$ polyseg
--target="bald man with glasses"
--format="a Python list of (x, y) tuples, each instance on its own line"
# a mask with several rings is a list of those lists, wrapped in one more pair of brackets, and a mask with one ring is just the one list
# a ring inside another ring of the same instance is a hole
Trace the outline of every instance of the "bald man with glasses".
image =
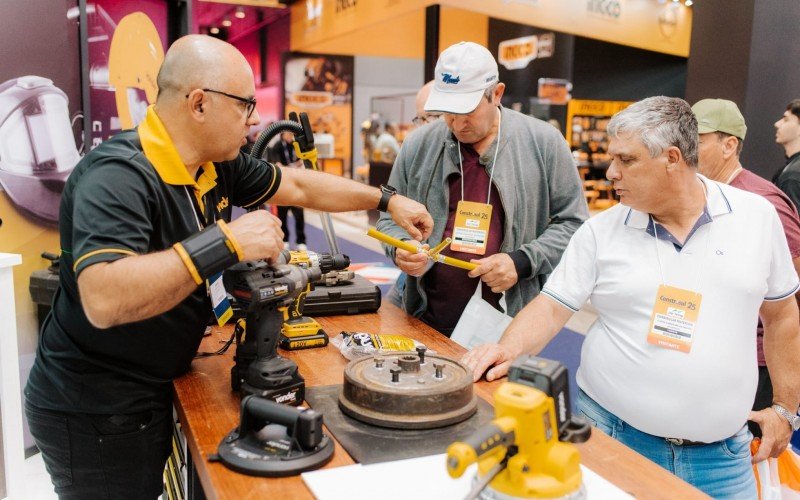
[(251, 127), (259, 123), (252, 71), (244, 57), (231, 45), (207, 36), (191, 35), (177, 40), (167, 53), (158, 77), (159, 97), (136, 129), (124, 131), (87, 154), (72, 172), (62, 195), (59, 226), (62, 252), (60, 282), (51, 313), (44, 322), (36, 359), (25, 391), (27, 421), (60, 498), (156, 498), (162, 493), (162, 473), (171, 445), (171, 381), (188, 370), (213, 312), (209, 291), (226, 267), (243, 260), (276, 259), (283, 248), (279, 219), (260, 209), (231, 221), (231, 207), (256, 208), (265, 202), (331, 211), (349, 211), (381, 207), (419, 241), (428, 237), (434, 223), (423, 205), (404, 197), (384, 195), (380, 190), (327, 174), (301, 169), (284, 169), (239, 152)]

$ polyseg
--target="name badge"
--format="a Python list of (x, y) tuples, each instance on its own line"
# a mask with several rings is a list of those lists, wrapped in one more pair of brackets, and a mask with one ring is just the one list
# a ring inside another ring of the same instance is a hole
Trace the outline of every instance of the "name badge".
[(458, 204), (452, 239), (450, 246), (451, 250), (479, 255), (484, 255), (487, 248), (492, 210), (492, 205), (461, 200)]
[(690, 353), (702, 299), (701, 294), (693, 291), (664, 285), (660, 285), (657, 292), (654, 309), (651, 318), (647, 340), (649, 344), (667, 349), (679, 351), (685, 353)]
[(224, 326), (228, 320), (232, 317), (233, 313), (232, 308), (223, 284), (222, 276), (222, 272), (218, 272), (212, 276), (207, 281), (208, 291), (211, 299), (213, 311), (219, 326)]

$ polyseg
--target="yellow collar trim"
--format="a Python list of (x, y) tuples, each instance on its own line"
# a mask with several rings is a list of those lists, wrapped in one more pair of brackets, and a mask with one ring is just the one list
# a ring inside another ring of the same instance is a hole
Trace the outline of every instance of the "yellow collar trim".
[(138, 131), (145, 157), (149, 160), (162, 180), (166, 183), (172, 185), (183, 185), (192, 186), (198, 199), (216, 186), (217, 175), (214, 164), (210, 162), (201, 165), (202, 173), (195, 183), (182, 161), (169, 135), (152, 104), (147, 110), (145, 118), (138, 126)]

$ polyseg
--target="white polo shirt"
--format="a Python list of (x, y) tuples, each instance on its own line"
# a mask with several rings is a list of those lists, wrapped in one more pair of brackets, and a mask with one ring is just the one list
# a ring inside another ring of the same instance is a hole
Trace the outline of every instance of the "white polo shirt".
[[(708, 187), (707, 211), (713, 220), (698, 227), (679, 252), (672, 243), (647, 234), (649, 215), (620, 204), (588, 220), (573, 236), (561, 260), (541, 293), (576, 312), (589, 298), (599, 313), (584, 342), (577, 377), (579, 387), (606, 409), (639, 430), (657, 436), (712, 442), (730, 437), (744, 425), (753, 402), (757, 383), (756, 330), (759, 308), (764, 300), (781, 300), (795, 293), (799, 284), (779, 218), (772, 205), (762, 197), (698, 176)], [(647, 341), (650, 320), (661, 278), (656, 252), (657, 244), (666, 285), (700, 291), (702, 301), (691, 350), (688, 354), (651, 345)]]

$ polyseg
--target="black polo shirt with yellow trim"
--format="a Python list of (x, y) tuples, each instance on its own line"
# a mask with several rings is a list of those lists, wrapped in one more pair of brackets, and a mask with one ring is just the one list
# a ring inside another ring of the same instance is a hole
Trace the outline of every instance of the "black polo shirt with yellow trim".
[[(196, 179), (192, 178), (183, 164), (163, 124), (151, 106), (137, 130), (126, 131), (103, 143), (83, 158), (71, 174), (62, 195), (59, 226), (62, 254), (59, 286), (50, 313), (43, 324), (37, 355), (25, 392), (28, 401), (42, 408), (65, 411), (110, 414), (136, 412), (165, 407), (171, 400), (171, 380), (188, 370), (210, 318), (212, 309), (204, 284), (170, 311), (146, 320), (105, 329), (94, 328), (85, 316), (78, 292), (77, 275), (93, 264), (165, 250), (216, 220), (230, 221), (232, 206), (248, 207), (260, 205), (276, 192), (280, 183), (280, 169), (242, 153), (233, 161), (202, 165)], [(134, 288), (125, 293), (139, 293)]]

